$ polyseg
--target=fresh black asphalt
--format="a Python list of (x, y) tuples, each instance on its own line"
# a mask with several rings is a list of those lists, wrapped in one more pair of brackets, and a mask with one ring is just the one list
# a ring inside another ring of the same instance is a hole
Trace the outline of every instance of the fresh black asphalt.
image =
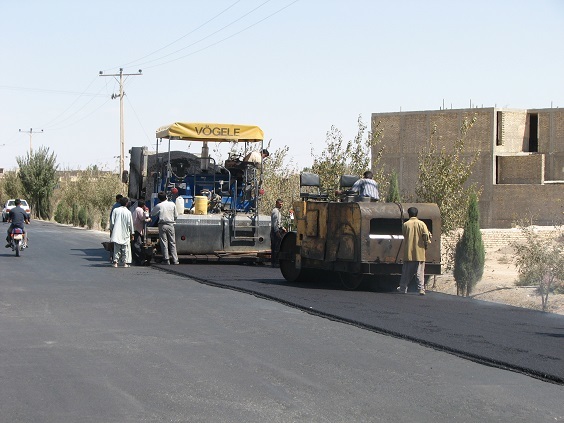
[(375, 292), (369, 288), (358, 291), (345, 291), (329, 284), (292, 284), (285, 281), (279, 270), (263, 265), (240, 265), (216, 263), (198, 263), (173, 266), (154, 265), (161, 269), (190, 277), (203, 283), (249, 293), (262, 298), (267, 298), (327, 318), (348, 323), (365, 329), (406, 339), (440, 350), (449, 352), (484, 364), (519, 372), (544, 380), (564, 385), (564, 316), (532, 310), (432, 292), (428, 292), (426, 296), (420, 296), (415, 293), (404, 294)]

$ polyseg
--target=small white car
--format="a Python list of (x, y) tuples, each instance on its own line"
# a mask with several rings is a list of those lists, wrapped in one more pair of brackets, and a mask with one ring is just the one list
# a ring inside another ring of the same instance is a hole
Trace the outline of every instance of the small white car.
[[(5, 204), (5, 205), (2, 211), (2, 222), (6, 222), (9, 216), (9, 213), (11, 209), (15, 207), (15, 199), (9, 199)], [(21, 207), (29, 214), (31, 213), (31, 209), (26, 200), (22, 199), (21, 200)]]

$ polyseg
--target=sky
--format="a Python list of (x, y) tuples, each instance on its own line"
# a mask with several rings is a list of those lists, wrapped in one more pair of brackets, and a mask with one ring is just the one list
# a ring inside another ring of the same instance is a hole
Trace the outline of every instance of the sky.
[[(2, 20), (0, 50), (0, 168), (11, 170), (17, 167), (16, 157), (25, 157), (30, 148), (46, 147), (56, 155), (60, 170), (85, 169), (92, 164), (107, 170), (119, 169), (120, 139), (120, 100), (110, 97), (120, 92), (117, 78), (105, 75), (143, 71), (142, 75), (125, 77), (124, 116), (125, 152), (134, 145), (155, 148), (155, 131), (161, 126), (178, 121), (250, 124), (262, 127), (270, 152), (289, 146), (287, 161), (299, 168), (311, 166), (313, 158), (324, 150), (327, 132), (334, 126), (342, 131), (345, 141), (356, 136), (358, 117), (368, 124), (372, 113), (427, 110), (476, 106), (522, 109), (564, 107), (564, 0), (478, 0), (471, 2), (446, 1), (314, 0), (122, 0), (118, 1), (0, 0)], [(177, 142), (171, 148), (200, 152), (194, 145)]]

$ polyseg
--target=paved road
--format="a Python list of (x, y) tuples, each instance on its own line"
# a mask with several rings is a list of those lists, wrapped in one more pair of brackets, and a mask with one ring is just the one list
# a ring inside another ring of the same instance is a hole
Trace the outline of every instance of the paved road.
[[(306, 313), (296, 308), (229, 289), (221, 289), (152, 268), (112, 269), (100, 244), (108, 235), (38, 222), (33, 222), (30, 247), (19, 260), (6, 249), (0, 252), (0, 422), (299, 422), (376, 422), (411, 421), (436, 423), (457, 421), (564, 422), (564, 387), (516, 373), (489, 367), (415, 343)], [(345, 302), (343, 308), (355, 309), (354, 303)]]
[(532, 376), (562, 384), (564, 383), (564, 316), (431, 292), (426, 295), (372, 292), (368, 289), (364, 291), (344, 291), (328, 284), (289, 284), (283, 278), (279, 270), (268, 267), (198, 264), (186, 264), (178, 266), (157, 266), (163, 269), (184, 275), (219, 286), (224, 286), (275, 300), (315, 314), (356, 325), (360, 327), (416, 341), (421, 344), (460, 355), (479, 362), (498, 367), (515, 370)]

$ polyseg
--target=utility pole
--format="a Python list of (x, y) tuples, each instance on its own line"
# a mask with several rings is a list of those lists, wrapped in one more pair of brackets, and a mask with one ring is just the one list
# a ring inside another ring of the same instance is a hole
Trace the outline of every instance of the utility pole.
[(119, 68), (119, 74), (103, 74), (103, 71), (98, 72), (100, 76), (106, 76), (119, 77), (119, 94), (112, 94), (111, 99), (120, 98), (120, 171), (120, 178), (122, 177), (124, 169), (124, 126), (123, 103), (123, 99), (124, 95), (123, 84), (124, 84), (123, 77), (126, 76), (135, 76), (142, 75), (142, 71), (143, 70), (139, 69), (138, 73), (127, 74), (123, 73), (123, 68)]
[[(19, 129), (19, 132), (24, 133), (28, 133), (29, 135), (29, 153), (31, 157), (32, 151), (32, 136), (34, 132), (33, 129), (31, 127), (29, 131), (22, 131), (22, 129)], [(35, 133), (39, 133), (43, 133), (43, 129), (41, 129), (40, 132), (38, 132), (36, 129)]]

